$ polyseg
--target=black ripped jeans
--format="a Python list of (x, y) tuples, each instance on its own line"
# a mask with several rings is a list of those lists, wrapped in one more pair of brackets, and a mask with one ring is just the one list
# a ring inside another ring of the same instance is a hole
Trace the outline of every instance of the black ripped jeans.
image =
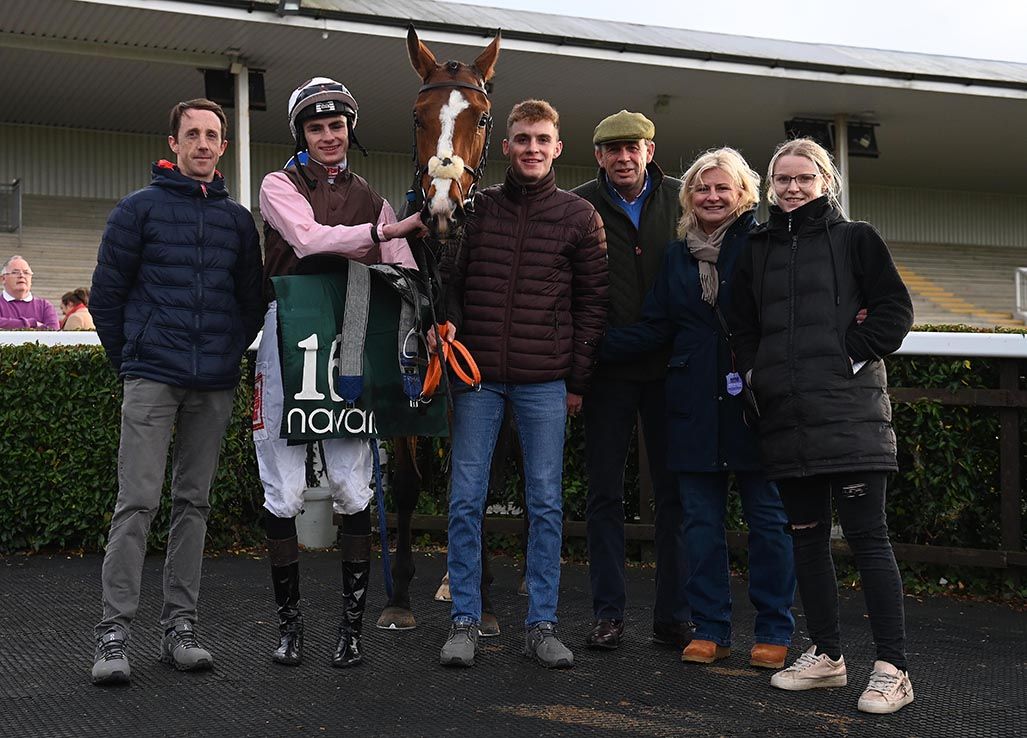
[(887, 472), (855, 472), (778, 480), (780, 496), (790, 522), (789, 531), (792, 537), (797, 580), (810, 637), (818, 652), (837, 660), (841, 653), (839, 622), (838, 584), (831, 551), (832, 497), (846, 541), (853, 553), (860, 576), (878, 659), (890, 663), (899, 669), (906, 671), (904, 616), (902, 583), (888, 535), (885, 508)]

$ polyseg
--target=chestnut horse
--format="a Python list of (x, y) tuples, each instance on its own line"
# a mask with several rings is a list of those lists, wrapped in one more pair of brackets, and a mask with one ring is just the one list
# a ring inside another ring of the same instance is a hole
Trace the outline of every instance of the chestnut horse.
[[(432, 235), (428, 239), (410, 243), (421, 272), (429, 283), (426, 292), (442, 302), (442, 290), (437, 265), (459, 244), (465, 219), (478, 184), (484, 172), (492, 125), (491, 104), (485, 85), (493, 75), (500, 44), (499, 32), (471, 65), (452, 60), (441, 65), (411, 26), (407, 35), (408, 58), (422, 81), (413, 110), (415, 174), (405, 214), (419, 210)], [(393, 593), (377, 624), (380, 629), (409, 629), (417, 627), (409, 599), (409, 585), (415, 569), (411, 553), (411, 518), (421, 486), (421, 476), (417, 464), (417, 438), (394, 438), (391, 487), (398, 509), (396, 551), (392, 561)], [(489, 572), (484, 543), (482, 547), (482, 636), (499, 635), (499, 629), (488, 594)], [(496, 458), (505, 458), (500, 449)]]

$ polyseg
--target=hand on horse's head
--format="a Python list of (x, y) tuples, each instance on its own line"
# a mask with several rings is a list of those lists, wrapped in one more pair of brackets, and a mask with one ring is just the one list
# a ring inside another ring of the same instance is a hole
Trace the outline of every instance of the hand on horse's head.
[(420, 213), (416, 213), (402, 220), (395, 223), (384, 225), (382, 229), (383, 234), (387, 240), (411, 236), (424, 238), (429, 234), (429, 230), (424, 224), (421, 219)]

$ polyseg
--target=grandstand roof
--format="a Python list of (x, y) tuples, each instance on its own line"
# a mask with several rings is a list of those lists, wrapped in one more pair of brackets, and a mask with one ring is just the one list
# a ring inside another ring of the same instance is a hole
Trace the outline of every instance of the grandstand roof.
[[(173, 102), (204, 94), (200, 68), (226, 68), (235, 60), (264, 71), (268, 110), (251, 114), (252, 140), (286, 143), (285, 100), (297, 82), (319, 73), (343, 80), (361, 100), (361, 141), (376, 150), (403, 151), (410, 147), (410, 109), (417, 81), (407, 61), (403, 37), (411, 21), (440, 58), (472, 58), (498, 27), (504, 35), (493, 100), (501, 118), (518, 99), (544, 96), (562, 110), (565, 157), (575, 164), (591, 161), (591, 130), (598, 119), (622, 107), (646, 112), (657, 123), (657, 159), (673, 172), (704, 148), (734, 144), (759, 167), (783, 135), (783, 121), (796, 116), (831, 117), (839, 113), (878, 124), (879, 159), (853, 159), (850, 178), (859, 183), (1023, 192), (1022, 162), (1027, 160), (1027, 137), (1013, 133), (1027, 129), (1027, 65), (1013, 63), (753, 38), (420, 0), (303, 0), (301, 15), (279, 16), (271, 0), (47, 0), (5, 0), (0, 32), (2, 121), (165, 134), (167, 110)], [(1001, 148), (1001, 155), (979, 153), (981, 139)]]

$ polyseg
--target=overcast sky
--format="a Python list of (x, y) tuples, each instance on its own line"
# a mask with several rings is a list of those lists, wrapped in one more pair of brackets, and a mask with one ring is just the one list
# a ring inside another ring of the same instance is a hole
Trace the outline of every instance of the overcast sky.
[(741, 35), (981, 58), (1027, 63), (1027, 0), (801, 0), (778, 1), (768, 0), (732, 0), (716, 2), (697, 0), (520, 0), (450, 0), (463, 3), (585, 17)]

